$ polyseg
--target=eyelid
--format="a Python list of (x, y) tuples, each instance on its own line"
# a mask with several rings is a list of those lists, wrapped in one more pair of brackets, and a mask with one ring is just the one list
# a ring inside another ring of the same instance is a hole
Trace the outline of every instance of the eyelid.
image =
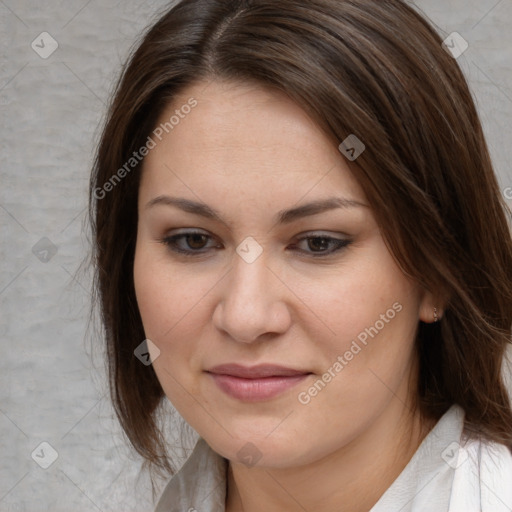
[(350, 238), (349, 234), (344, 233), (328, 231), (320, 230), (308, 230), (310, 231), (305, 231), (295, 235), (295, 239), (310, 238), (328, 238), (341, 239), (340, 237)]

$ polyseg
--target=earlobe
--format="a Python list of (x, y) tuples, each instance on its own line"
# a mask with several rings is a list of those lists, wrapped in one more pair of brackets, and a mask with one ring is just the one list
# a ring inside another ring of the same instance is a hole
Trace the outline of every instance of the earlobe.
[(443, 309), (439, 307), (435, 306), (431, 306), (428, 312), (425, 316), (425, 318), (420, 318), (426, 323), (436, 323), (440, 321), (442, 319), (443, 315)]
[(429, 293), (424, 296), (420, 309), (420, 315), (419, 313), (420, 320), (426, 323), (435, 323), (439, 322), (442, 318), (443, 314), (443, 308), (440, 306), (438, 301)]
[(423, 307), (422, 309), (422, 313), (420, 313), (420, 320), (426, 323), (435, 323), (439, 322), (442, 318), (442, 309), (434, 306), (429, 308), (427, 313), (423, 313)]

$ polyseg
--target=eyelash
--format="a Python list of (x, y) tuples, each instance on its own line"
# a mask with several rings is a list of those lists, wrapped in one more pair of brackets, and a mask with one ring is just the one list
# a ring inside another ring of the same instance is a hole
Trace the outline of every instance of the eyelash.
[[(172, 251), (191, 258), (203, 256), (207, 252), (203, 249), (199, 250), (190, 250), (178, 248), (178, 242), (188, 237), (196, 235), (212, 239), (211, 236), (201, 232), (189, 231), (178, 234), (165, 237), (159, 240), (159, 242), (165, 245)], [(316, 240), (314, 239), (326, 240), (331, 243), (334, 244), (335, 248), (325, 252), (311, 252), (300, 250), (298, 251), (316, 258), (327, 257), (341, 251), (349, 246), (353, 241), (349, 239), (341, 239), (324, 235), (320, 235), (316, 236), (309, 236), (298, 239), (297, 244), (305, 240)]]

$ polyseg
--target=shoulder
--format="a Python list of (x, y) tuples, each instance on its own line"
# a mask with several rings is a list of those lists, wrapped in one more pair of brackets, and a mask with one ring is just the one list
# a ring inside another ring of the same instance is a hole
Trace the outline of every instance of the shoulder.
[(512, 452), (504, 445), (488, 441), (474, 439), (463, 436), (461, 440), (456, 464), (450, 502), (449, 512), (510, 512), (512, 508)]

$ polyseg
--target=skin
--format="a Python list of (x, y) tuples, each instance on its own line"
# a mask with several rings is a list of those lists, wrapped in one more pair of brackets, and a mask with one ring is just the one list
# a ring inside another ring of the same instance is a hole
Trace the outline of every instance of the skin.
[[(230, 511), (368, 511), (399, 475), (432, 425), (425, 424), (411, 406), (416, 390), (417, 362), (413, 348), (418, 321), (433, 322), (434, 298), (403, 274), (386, 247), (364, 193), (350, 170), (352, 165), (303, 110), (281, 93), (254, 85), (215, 81), (193, 85), (176, 98), (160, 118), (163, 123), (193, 96), (199, 104), (146, 156), (139, 193), (139, 217), (134, 272), (137, 299), (146, 335), (161, 351), (152, 364), (165, 393), (183, 417), (215, 451), (230, 460), (226, 509)], [(271, 363), (313, 372), (303, 382), (274, 398), (259, 402), (246, 402), (232, 398), (219, 389), (205, 370), (219, 364), (235, 362), (246, 366)], [(308, 404), (299, 403), (298, 394), (309, 389), (350, 347), (357, 335), (371, 326), (397, 302), (403, 307)], [(334, 196), (358, 201), (362, 206), (333, 209), (280, 225), (274, 220), (278, 211)], [(166, 204), (146, 205), (162, 194), (205, 203), (219, 212), (223, 221), (205, 218)], [(201, 252), (199, 256), (185, 257), (160, 241), (167, 236), (184, 232), (188, 227), (212, 238), (182, 238), (178, 247)], [(248, 264), (235, 250), (250, 235), (264, 250), (254, 262)], [(351, 244), (330, 255), (317, 258), (315, 251), (328, 252), (336, 245), (318, 246), (318, 235), (350, 240)], [(237, 452), (250, 441), (262, 456), (252, 468), (241, 462)], [(298, 240), (308, 234), (313, 240)]]

